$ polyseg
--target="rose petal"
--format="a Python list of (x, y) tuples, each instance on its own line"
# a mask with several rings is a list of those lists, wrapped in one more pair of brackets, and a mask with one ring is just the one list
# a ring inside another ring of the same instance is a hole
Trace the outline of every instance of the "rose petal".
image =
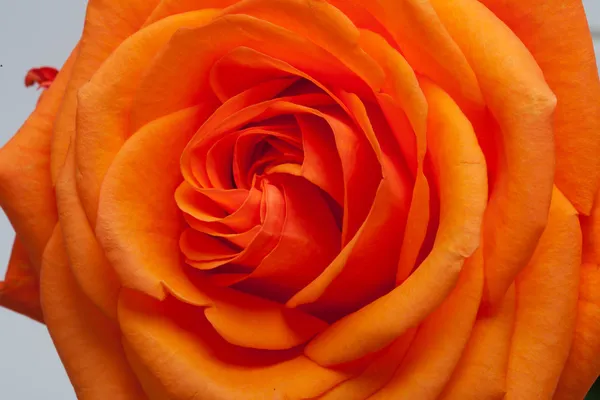
[(285, 198), (285, 220), (279, 241), (273, 249), (260, 263), (257, 267), (239, 287), (264, 297), (271, 298), (284, 302), (318, 275), (333, 259), (340, 250), (341, 242), (341, 234), (326, 202), (317, 188), (303, 179), (290, 176), (282, 175), (270, 178), (282, 187)]
[(104, 181), (99, 202), (98, 224), (95, 232), (109, 261), (120, 277), (123, 286), (137, 289), (157, 298), (165, 298), (164, 284), (181, 295), (189, 296), (199, 302), (207, 302), (204, 296), (193, 289), (183, 274), (180, 263), (179, 237), (183, 229), (181, 217), (173, 195), (182, 178), (179, 168), (179, 155), (191, 136), (210, 110), (205, 107), (193, 107), (154, 121), (137, 132), (126, 142), (109, 169)]
[(516, 281), (516, 305), (515, 323), (509, 356), (506, 397), (511, 399), (550, 398), (555, 391), (560, 375), (568, 356), (576, 321), (579, 273), (581, 258), (581, 233), (576, 210), (556, 187), (553, 194), (548, 223), (529, 265), (520, 273)]
[[(202, 126), (186, 147), (181, 157), (181, 166), (182, 172), (187, 182), (197, 189), (212, 187), (208, 173), (206, 158), (208, 151), (213, 143), (224, 134), (252, 121), (252, 118), (261, 114), (256, 112), (249, 116), (249, 112), (257, 108), (253, 105), (270, 100), (294, 82), (291, 78), (266, 81), (257, 85), (235, 96), (227, 101), (213, 113), (210, 117)], [(222, 128), (225, 123), (229, 124), (226, 128)]]
[(447, 299), (421, 324), (406, 356), (390, 382), (370, 398), (374, 400), (389, 399), (437, 399), (456, 366), (469, 339), (482, 296), (483, 280), (483, 260), (481, 251), (477, 251), (473, 256), (466, 261), (457, 285)]
[(485, 162), (470, 123), (450, 97), (432, 84), (424, 84), (423, 88), (430, 106), (428, 139), (440, 191), (441, 211), (440, 225), (433, 250), (415, 272), (400, 286), (356, 312), (338, 321), (307, 345), (304, 353), (322, 365), (335, 365), (356, 359), (385, 347), (407, 330), (420, 322), (444, 300), (456, 284), (464, 259), (470, 256), (478, 246), (481, 223), (487, 200), (487, 188)]
[(451, 36), (429, 1), (413, 0), (377, 0), (365, 3), (366, 9), (390, 32), (401, 51), (415, 71), (429, 77), (451, 95), (468, 114), (474, 110), (481, 110), (484, 105), (483, 97), (473, 70), (464, 55)]
[(227, 243), (207, 234), (198, 232), (192, 229), (186, 229), (181, 236), (180, 243), (181, 250), (186, 257), (186, 262), (191, 265), (199, 269), (210, 269), (215, 268), (227, 262), (240, 252)]
[(583, 264), (580, 268), (579, 297), (577, 308), (577, 315), (575, 323), (575, 330), (568, 358), (564, 367), (554, 396), (558, 400), (568, 399), (573, 400), (583, 398), (600, 373), (600, 359), (596, 356), (600, 351), (600, 298), (598, 288), (600, 284), (600, 259), (598, 255), (600, 250), (600, 202), (596, 201), (589, 217), (580, 217), (581, 226), (583, 235)]
[[(344, 242), (350, 240), (364, 219), (372, 204), (372, 196), (378, 184), (379, 167), (372, 151), (364, 137), (359, 133), (345, 114), (335, 107), (328, 107), (318, 110), (290, 102), (305, 98), (299, 95), (291, 98), (275, 99), (252, 105), (233, 113), (219, 125), (214, 121), (220, 121), (216, 117), (217, 113), (221, 116), (221, 107), (204, 125), (187, 147), (182, 157), (182, 170), (187, 181), (194, 180), (193, 168), (191, 164), (193, 151), (200, 157), (206, 152), (200, 148), (194, 149), (198, 142), (207, 141), (207, 135), (217, 136), (227, 131), (236, 129), (250, 122), (280, 115), (302, 113), (315, 115), (324, 119), (333, 131), (338, 153), (341, 159), (346, 193), (344, 207), (345, 211), (342, 236)], [(249, 91), (233, 98), (224, 105), (228, 110), (222, 114), (229, 115), (229, 109), (236, 110), (234, 103), (245, 104), (242, 98), (245, 93), (249, 95)], [(199, 173), (203, 169), (199, 167), (195, 172)]]
[[(413, 189), (413, 194), (406, 222), (406, 228), (400, 252), (396, 282), (400, 283), (408, 276), (414, 267), (426, 233), (429, 217), (429, 185), (423, 171), (423, 164), (426, 148), (426, 130), (428, 105), (412, 68), (406, 61), (399, 52), (394, 49), (381, 37), (372, 32), (361, 30), (361, 45), (382, 67), (386, 73), (386, 81), (383, 87), (383, 93), (377, 94), (377, 100), (399, 144), (409, 168), (416, 177)], [(412, 127), (413, 132), (409, 131), (407, 119)]]
[(50, 146), (53, 123), (76, 57), (77, 51), (75, 48), (51, 86), (40, 99), (36, 108), (16, 134), (0, 150), (0, 205), (9, 219), (22, 243), (35, 270), (39, 272), (43, 251), (51, 235), (57, 220), (57, 215), (52, 184), (50, 177)]
[[(318, 307), (328, 309), (340, 314), (345, 314), (356, 310), (390, 290), (396, 275), (399, 249), (398, 243), (403, 234), (409, 198), (408, 192), (409, 182), (408, 172), (401, 158), (397, 143), (393, 140), (392, 135), (384, 120), (384, 116), (375, 109), (367, 110), (362, 102), (354, 94), (340, 93), (341, 97), (364, 132), (380, 162), (383, 177), (370, 212), (355, 238), (348, 247), (317, 279), (290, 300), (287, 304), (295, 306), (319, 300)], [(375, 268), (364, 268), (368, 264), (377, 266)], [(348, 290), (352, 290), (353, 296), (347, 296)]]
[(379, 65), (362, 50), (359, 45), (360, 33), (348, 17), (326, 1), (302, 0), (241, 0), (223, 11), (227, 14), (242, 14), (249, 15), (282, 27), (306, 38), (331, 54), (343, 63), (350, 70), (354, 72), (366, 82), (374, 91), (378, 91), (384, 79), (384, 74)]
[(171, 398), (191, 398), (201, 393), (203, 397), (218, 398), (267, 398), (277, 395), (295, 398), (313, 398), (347, 378), (345, 374), (323, 368), (296, 352), (265, 352), (233, 346), (223, 340), (206, 321), (201, 310), (168, 299), (164, 302), (156, 302), (125, 290), (120, 297), (119, 318), (123, 334), (128, 346), (137, 356), (139, 362), (147, 372), (145, 382), (149, 378)]
[(125, 2), (118, 0), (89, 0), (87, 5), (85, 23), (81, 39), (78, 45), (78, 51), (77, 58), (74, 63), (73, 70), (62, 99), (62, 103), (54, 125), (51, 149), (51, 168), (52, 182), (55, 183), (65, 161), (71, 141), (75, 134), (75, 130), (77, 103), (77, 92), (91, 77), (111, 53), (125, 40), (139, 29), (160, 0), (134, 0)]
[(573, 342), (554, 395), (555, 400), (577, 400), (583, 398), (596, 380), (600, 373), (600, 360), (597, 356), (600, 351), (600, 298), (598, 288), (600, 284), (600, 267), (596, 264), (583, 264), (580, 271), (579, 297)]
[(508, 361), (515, 310), (515, 289), (511, 287), (502, 302), (492, 315), (479, 315), (473, 327), (470, 338), (463, 352), (462, 356), (440, 398), (446, 400), (454, 399), (458, 400), (503, 399), (506, 392), (506, 370)]
[(583, 262), (600, 265), (600, 195), (598, 195), (590, 216), (583, 216), (580, 218), (583, 232)]
[(56, 199), (64, 242), (72, 273), (84, 294), (110, 318), (116, 319), (118, 293), (121, 286), (115, 271), (106, 258), (90, 225), (77, 194), (74, 147), (72, 145), (68, 151), (67, 158), (56, 184)]
[[(222, 238), (243, 249), (230, 257), (220, 260), (216, 260), (205, 266), (215, 268), (228, 263), (254, 268), (274, 249), (280, 239), (286, 216), (286, 207), (284, 195), (278, 187), (267, 182), (263, 181), (262, 195), (260, 208), (264, 208), (264, 218), (261, 218), (261, 224), (246, 232), (239, 234), (222, 234), (215, 232), (209, 232), (214, 236)], [(202, 226), (191, 226), (194, 228), (202, 231)]]
[(344, 205), (344, 180), (340, 157), (337, 151), (335, 139), (328, 124), (322, 119), (308, 115), (296, 115), (296, 119), (302, 133), (302, 138), (304, 154), (304, 161), (302, 164), (301, 175), (326, 192), (340, 205)]
[(500, 300), (518, 273), (526, 264), (533, 252), (546, 222), (551, 197), (554, 165), (552, 118), (557, 99), (547, 85), (543, 75), (530, 53), (514, 34), (491, 12), (475, 0), (459, 0), (449, 3), (443, 0), (430, 0), (435, 9), (456, 42), (460, 46), (475, 72), (489, 108), (501, 128), (499, 150), (501, 154), (498, 166), (498, 174), (486, 214), (484, 241), (484, 253), (486, 273), (485, 300), (493, 305)]
[(57, 225), (44, 253), (41, 274), (41, 301), (45, 320), (60, 357), (78, 397), (82, 399), (111, 398), (127, 400), (144, 399), (145, 397), (125, 358), (121, 344), (121, 335), (116, 324), (99, 311), (80, 290), (69, 268), (60, 229)]
[(589, 214), (600, 182), (600, 137), (597, 133), (600, 129), (600, 84), (593, 43), (590, 33), (583, 5), (580, 0), (532, 0), (525, 2), (508, 2), (501, 0), (479, 0), (484, 4), (513, 31), (532, 53), (543, 72), (546, 80), (558, 99), (554, 122), (556, 158), (556, 170), (555, 183), (580, 213)]
[(213, 10), (204, 10), (170, 17), (137, 32), (125, 40), (102, 65), (89, 81), (78, 91), (77, 134), (75, 139), (76, 155), (76, 165), (80, 174), (77, 185), (83, 207), (92, 226), (95, 227), (99, 192), (105, 174), (125, 140), (135, 131), (131, 129), (129, 113), (132, 98), (136, 93), (142, 74), (156, 54), (180, 27), (200, 26), (211, 20), (217, 13)]
[(223, 288), (216, 292), (210, 294), (215, 304), (205, 310), (205, 316), (216, 331), (228, 342), (235, 345), (249, 348), (269, 350), (283, 350), (298, 346), (305, 343), (328, 326), (324, 321), (301, 311), (287, 308), (281, 305), (259, 297), (250, 295), (234, 290)]
[(374, 361), (370, 362), (368, 366), (361, 374), (346, 381), (337, 386), (320, 398), (320, 400), (361, 400), (366, 399), (385, 385), (392, 377), (408, 351), (417, 331), (416, 328), (409, 330), (387, 348), (381, 351), (381, 354)]
[[(215, 235), (226, 234), (245, 233), (260, 224), (260, 207), (262, 195), (262, 191), (255, 185), (248, 193), (246, 200), (237, 210), (220, 218), (208, 215), (197, 208), (199, 204), (211, 208), (213, 204), (204, 205), (205, 197), (203, 193), (197, 192), (192, 189), (193, 193), (191, 199), (194, 203), (187, 203), (183, 197), (176, 197), (179, 206), (184, 212), (189, 213), (185, 215), (187, 222), (195, 229), (199, 231)], [(187, 194), (182, 195), (183, 190), (179, 190), (187, 185), (184, 181), (175, 194), (181, 196), (186, 196)]]
[(240, 0), (204, 0), (200, 3), (196, 0), (160, 0), (160, 1), (146, 22), (147, 25), (154, 23), (169, 16), (194, 11), (213, 8), (214, 9), (223, 9)]
[[(197, 28), (181, 31), (174, 35), (165, 50), (158, 55), (150, 67), (141, 84), (132, 110), (131, 121), (133, 127), (137, 127), (164, 114), (195, 104), (199, 98), (205, 98), (210, 91), (210, 72), (214, 63), (233, 49), (239, 47), (248, 47), (290, 64), (319, 81), (338, 86), (362, 88), (362, 92), (366, 92), (365, 83), (352, 71), (342, 64), (340, 60), (319, 46), (293, 32), (266, 21), (246, 15), (226, 15), (201, 28)], [(327, 38), (329, 43), (344, 39), (333, 35)]]
[(26, 250), (17, 237), (14, 242), (4, 281), (0, 283), (0, 305), (38, 321), (43, 323), (43, 316), (40, 304), (39, 281), (35, 270), (30, 263)]

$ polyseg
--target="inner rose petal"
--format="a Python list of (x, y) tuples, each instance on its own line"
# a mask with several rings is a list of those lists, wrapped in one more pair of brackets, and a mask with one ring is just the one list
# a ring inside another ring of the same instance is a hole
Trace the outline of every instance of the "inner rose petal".
[[(465, 259), (473, 253), (479, 244), (482, 222), (487, 200), (487, 179), (484, 157), (478, 144), (471, 124), (451, 98), (435, 85), (424, 81), (422, 85), (430, 105), (428, 125), (428, 139), (430, 143), (431, 157), (440, 193), (440, 223), (433, 249), (415, 272), (401, 285), (358, 311), (341, 319), (306, 346), (305, 353), (322, 365), (336, 365), (357, 359), (386, 347), (408, 329), (415, 326), (444, 301), (455, 286)], [(392, 311), (395, 317), (390, 317)]]
[(319, 189), (304, 179), (286, 174), (276, 174), (272, 179), (280, 182), (284, 192), (286, 208), (285, 220), (280, 239), (276, 246), (260, 263), (248, 277), (248, 279), (237, 285), (240, 289), (282, 302), (286, 301), (295, 293), (302, 288), (318, 275), (334, 258), (341, 249), (341, 233), (325, 199)]

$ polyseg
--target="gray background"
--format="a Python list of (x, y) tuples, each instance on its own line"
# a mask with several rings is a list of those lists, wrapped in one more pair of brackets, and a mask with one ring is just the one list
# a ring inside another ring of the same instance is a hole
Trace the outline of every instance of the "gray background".
[[(80, 36), (85, 13), (85, 0), (0, 0), (0, 87), (0, 145), (4, 144), (16, 131), (34, 107), (39, 94), (35, 89), (25, 89), (23, 85), (24, 74), (29, 68), (42, 65), (61, 66)], [(47, 399), (75, 399), (75, 396), (46, 330), (43, 325), (4, 309), (0, 309), (0, 398), (10, 400)], [(9, 257), (14, 233), (4, 214), (0, 212), (0, 276), (4, 276), (5, 267)], [(593, 30), (598, 30), (597, 51), (600, 55), (600, 0), (584, 0)]]

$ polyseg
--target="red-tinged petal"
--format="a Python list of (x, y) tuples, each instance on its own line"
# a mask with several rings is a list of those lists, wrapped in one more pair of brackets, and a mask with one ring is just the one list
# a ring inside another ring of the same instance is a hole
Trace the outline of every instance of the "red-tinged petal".
[[(205, 98), (210, 92), (210, 72), (214, 63), (233, 49), (239, 47), (248, 47), (292, 65), (325, 85), (362, 88), (362, 94), (368, 90), (363, 80), (333, 55), (307, 39), (293, 32), (266, 21), (246, 15), (224, 15), (203, 27), (185, 30), (175, 34), (165, 49), (155, 59), (141, 83), (133, 108), (131, 118), (132, 127), (136, 127), (167, 113), (195, 104), (199, 98)], [(331, 37), (330, 41), (340, 40), (344, 38)]]
[[(242, 249), (232, 256), (221, 260), (215, 260), (209, 264), (209, 268), (215, 268), (225, 264), (230, 263), (251, 268), (257, 266), (275, 247), (279, 241), (286, 216), (286, 208), (284, 195), (278, 187), (264, 181), (262, 191), (261, 208), (265, 210), (261, 224), (256, 226), (248, 231), (238, 234), (223, 234), (216, 232), (206, 232), (223, 239)], [(192, 228), (202, 231), (203, 226), (197, 226), (192, 224)]]
[(294, 350), (283, 352), (267, 352), (233, 346), (222, 339), (205, 319), (202, 310), (168, 299), (163, 302), (157, 302), (129, 291), (123, 291), (120, 298), (119, 319), (128, 349), (136, 354), (138, 360), (137, 364), (144, 367), (146, 387), (149, 380), (171, 398), (190, 398), (200, 395), (207, 398), (232, 398), (267, 399), (278, 395), (285, 398), (311, 398), (319, 395), (347, 378), (346, 374), (320, 367)]
[(234, 248), (226, 242), (205, 233), (198, 232), (192, 229), (186, 229), (181, 236), (180, 245), (182, 252), (185, 255), (187, 263), (199, 269), (211, 269), (227, 262), (238, 254), (239, 250)]
[[(180, 209), (185, 213), (188, 220), (193, 219), (194, 228), (209, 233), (220, 231), (232, 233), (237, 232), (244, 232), (259, 224), (260, 220), (259, 209), (262, 193), (256, 184), (250, 190), (242, 189), (231, 190), (195, 189), (188, 183), (184, 181), (177, 189), (175, 193), (175, 198)], [(212, 200), (217, 197), (217, 201)]]
[[(272, 80), (278, 80), (295, 75), (290, 71), (275, 68), (266, 61), (270, 58), (261, 54), (247, 47), (237, 47), (232, 50), (215, 62), (210, 71), (210, 87), (223, 104), (233, 97), (265, 82)], [(288, 65), (289, 69), (294, 69)]]
[[(209, 149), (206, 155), (206, 167), (208, 176), (211, 182), (211, 186), (215, 188), (221, 188), (230, 190), (237, 187), (234, 170), (235, 156), (234, 150), (247, 152), (247, 157), (242, 157), (246, 163), (245, 168), (240, 166), (242, 170), (238, 172), (238, 180), (241, 180), (241, 176), (248, 175), (243, 179), (250, 183), (256, 174), (254, 169), (259, 167), (263, 161), (265, 165), (269, 164), (271, 156), (276, 163), (282, 163), (287, 159), (302, 162), (303, 157), (298, 129), (279, 129), (272, 131), (267, 127), (252, 127), (235, 132), (227, 133), (216, 141)], [(249, 136), (257, 136), (261, 139), (260, 143), (266, 146), (259, 155), (254, 153), (254, 146), (244, 149), (239, 147), (240, 139)], [(327, 97), (323, 94), (318, 97)], [(330, 103), (332, 99), (327, 98)]]
[(131, 127), (129, 113), (132, 99), (136, 92), (143, 73), (160, 48), (164, 46), (177, 30), (182, 27), (195, 27), (203, 25), (212, 19), (217, 13), (213, 10), (204, 10), (170, 17), (137, 32), (128, 38), (116, 49), (87, 83), (78, 91), (77, 106), (77, 134), (75, 138), (76, 156), (76, 165), (79, 172), (77, 185), (83, 207), (92, 226), (95, 226), (100, 188), (104, 177), (115, 156), (125, 141), (140, 126)]
[[(395, 138), (399, 144), (410, 170), (414, 174), (425, 155), (426, 145), (426, 123), (428, 106), (414, 71), (408, 62), (382, 38), (372, 32), (361, 31), (361, 44), (369, 54), (377, 60), (386, 73), (386, 80), (382, 88), (382, 92), (377, 94), (377, 99), (392, 128)], [(407, 132), (408, 125), (404, 122), (402, 113), (406, 115), (414, 132)]]
[[(295, 306), (319, 300), (318, 308), (324, 308), (335, 313), (344, 314), (354, 311), (391, 290), (396, 275), (399, 249), (398, 243), (403, 234), (410, 195), (408, 193), (410, 185), (408, 171), (402, 161), (398, 144), (393, 139), (392, 134), (381, 113), (371, 107), (368, 111), (355, 94), (341, 93), (341, 97), (351, 112), (353, 117), (364, 132), (380, 163), (383, 177), (370, 212), (353, 241), (319, 277), (294, 297), (289, 304)], [(352, 290), (353, 296), (347, 296), (348, 290)], [(364, 268), (370, 264), (377, 268)]]
[(408, 351), (417, 331), (416, 328), (409, 330), (387, 348), (381, 351), (381, 353), (374, 361), (370, 362), (367, 368), (357, 376), (349, 379), (334, 388), (318, 399), (323, 400), (362, 400), (367, 398), (384, 386), (392, 377)]
[(487, 200), (487, 183), (485, 161), (470, 123), (450, 97), (434, 85), (425, 82), (423, 87), (430, 106), (428, 134), (429, 147), (439, 187), (441, 207), (440, 224), (433, 250), (419, 267), (403, 284), (356, 312), (338, 321), (307, 345), (305, 352), (309, 357), (323, 365), (335, 365), (350, 361), (379, 350), (388, 345), (408, 329), (415, 326), (444, 301), (457, 282), (464, 260), (472, 254), (478, 246), (482, 220)]
[(111, 319), (116, 319), (118, 293), (121, 286), (117, 275), (105, 256), (103, 250), (99, 244), (94, 232), (90, 226), (77, 194), (74, 147), (70, 147), (66, 160), (56, 185), (56, 198), (61, 228), (71, 270), (83, 293)]
[(466, 261), (457, 285), (448, 298), (421, 324), (406, 356), (393, 377), (383, 388), (370, 398), (374, 400), (387, 399), (437, 399), (456, 366), (467, 343), (473, 326), (482, 295), (483, 281), (483, 260), (480, 250)]
[(506, 392), (506, 376), (515, 309), (515, 289), (511, 287), (500, 305), (493, 314), (478, 316), (463, 354), (440, 398), (446, 400), (502, 400)]
[[(207, 169), (207, 153), (213, 143), (223, 134), (240, 127), (244, 124), (251, 122), (254, 117), (259, 116), (260, 112), (252, 112), (260, 106), (256, 104), (270, 100), (293, 83), (293, 80), (288, 78), (272, 80), (259, 84), (231, 98), (218, 108), (202, 126), (186, 147), (181, 157), (181, 167), (183, 175), (190, 185), (197, 189), (212, 187)], [(221, 127), (227, 123), (227, 130)]]
[(444, 0), (430, 0), (441, 19), (456, 42), (460, 46), (475, 72), (490, 111), (498, 123), (501, 131), (497, 146), (500, 152), (497, 175), (486, 216), (484, 231), (484, 253), (486, 273), (485, 300), (493, 304), (500, 301), (520, 270), (525, 267), (533, 252), (545, 225), (552, 191), (554, 164), (553, 120), (556, 98), (546, 83), (542, 72), (525, 46), (493, 13), (475, 0), (458, 0), (451, 3)]
[(429, 185), (423, 171), (423, 164), (426, 148), (426, 129), (428, 105), (412, 68), (399, 52), (394, 49), (381, 37), (372, 32), (363, 30), (361, 34), (361, 45), (367, 53), (374, 57), (386, 72), (386, 81), (382, 89), (382, 93), (377, 94), (377, 100), (399, 144), (407, 164), (409, 168), (415, 177), (412, 199), (406, 222), (406, 229), (402, 243), (396, 281), (400, 283), (408, 276), (414, 267), (422, 244), (425, 238), (429, 216)]
[[(342, 239), (344, 243), (348, 242), (354, 235), (364, 220), (372, 205), (372, 198), (378, 185), (381, 168), (368, 142), (347, 117), (339, 108), (331, 106), (322, 107), (318, 110), (302, 105), (290, 102), (303, 99), (312, 100), (312, 96), (305, 97), (297, 96), (270, 100), (235, 111), (245, 103), (243, 97), (252, 93), (248, 91), (232, 99), (219, 108), (190, 142), (182, 156), (182, 170), (188, 183), (200, 174), (202, 170), (201, 164), (194, 171), (192, 162), (196, 157), (200, 157), (206, 152), (198, 144), (211, 144), (208, 135), (218, 136), (225, 132), (236, 129), (250, 122), (280, 115), (304, 113), (315, 115), (324, 119), (330, 127), (334, 134), (338, 154), (342, 163), (345, 191)], [(230, 115), (224, 120), (218, 119)]]
[(38, 68), (33, 68), (28, 71), (25, 78), (25, 86), (28, 87), (38, 84), (38, 88), (42, 88), (47, 89), (52, 83), (55, 79), (58, 73), (58, 69), (51, 67), (40, 67)]
[(304, 155), (304, 160), (302, 164), (301, 175), (308, 180), (326, 192), (340, 205), (344, 205), (344, 180), (340, 157), (337, 151), (335, 139), (333, 133), (327, 123), (322, 119), (315, 116), (305, 115), (297, 115), (296, 119), (302, 133), (302, 139)]
[(508, 362), (506, 399), (522, 399), (551, 398), (557, 386), (560, 375), (569, 354), (576, 322), (579, 276), (579, 270), (581, 263), (581, 233), (577, 212), (558, 189), (554, 189), (548, 223), (534, 254), (529, 264), (519, 275), (516, 281), (516, 307), (515, 322)]
[(583, 264), (580, 269), (579, 300), (577, 306), (577, 314), (573, 339), (568, 357), (559, 380), (553, 399), (558, 400), (576, 400), (583, 399), (600, 374), (600, 358), (596, 355), (600, 354), (600, 290), (600, 268), (598, 264)]
[(17, 238), (14, 243), (5, 278), (3, 282), (0, 282), (0, 306), (10, 309), (43, 323), (43, 315), (40, 303), (40, 297), (38, 277), (28, 257), (26, 250)]
[(243, 290), (247, 290), (258, 295), (284, 302), (288, 300), (291, 296), (315, 278), (334, 258), (340, 250), (341, 244), (341, 234), (328, 206), (319, 189), (303, 179), (290, 176), (282, 175), (269, 178), (282, 187), (285, 199), (285, 220), (278, 243), (243, 283), (237, 285)]
[(589, 215), (600, 180), (600, 137), (597, 133), (600, 129), (600, 84), (593, 43), (582, 1), (578, 0), (534, 0), (522, 1), (480, 0), (513, 31), (531, 52), (544, 74), (545, 80), (556, 95), (558, 100), (554, 121), (554, 131), (556, 155), (556, 185), (572, 203), (579, 212)]
[(27, 252), (29, 258), (36, 271), (40, 270), (42, 254), (57, 221), (57, 214), (52, 183), (50, 177), (50, 146), (53, 123), (78, 51), (74, 50), (54, 82), (41, 98), (36, 108), (13, 138), (0, 149), (0, 205), (8, 217)]
[(121, 334), (116, 324), (99, 311), (81, 291), (70, 271), (59, 226), (57, 226), (45, 250), (41, 274), (41, 300), (45, 321), (57, 350), (77, 395), (78, 399), (87, 400), (110, 398), (126, 400), (144, 399), (145, 397), (125, 357), (121, 343)]
[(106, 176), (101, 193), (96, 234), (111, 264), (119, 276), (123, 286), (137, 289), (157, 298), (162, 298), (166, 295), (163, 284), (179, 295), (203, 303), (208, 301), (204, 295), (193, 288), (183, 273), (180, 257), (179, 238), (183, 228), (183, 222), (173, 195), (182, 178), (179, 166), (179, 159), (181, 152), (198, 125), (205, 119), (208, 110), (203, 106), (187, 109), (152, 122), (133, 135), (125, 144), (115, 159)]
[(65, 161), (71, 141), (75, 135), (75, 131), (77, 103), (77, 92), (92, 76), (100, 66), (119, 45), (129, 37), (139, 30), (146, 19), (160, 0), (134, 0), (130, 1), (110, 0), (88, 0), (84, 29), (78, 48), (78, 55), (70, 78), (63, 97), (61, 107), (56, 119), (52, 139), (51, 171), (52, 177), (52, 182), (55, 182)]

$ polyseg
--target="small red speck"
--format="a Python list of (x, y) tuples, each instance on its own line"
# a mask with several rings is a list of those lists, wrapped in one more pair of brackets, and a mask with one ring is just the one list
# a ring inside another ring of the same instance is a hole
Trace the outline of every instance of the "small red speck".
[(52, 83), (58, 74), (58, 70), (52, 67), (45, 66), (37, 68), (33, 68), (28, 71), (25, 80), (25, 86), (28, 87), (38, 84), (38, 89), (42, 88), (47, 89)]

